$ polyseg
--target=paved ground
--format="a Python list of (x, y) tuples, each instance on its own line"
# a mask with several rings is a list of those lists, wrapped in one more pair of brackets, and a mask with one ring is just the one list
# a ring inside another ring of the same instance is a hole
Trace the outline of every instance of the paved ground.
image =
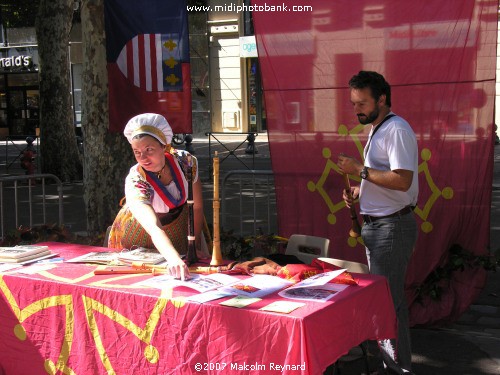
[[(412, 332), (414, 372), (419, 375), (500, 375), (500, 269), (495, 273), (490, 271), (487, 284), (479, 297), (457, 322), (449, 326), (432, 329), (414, 328)], [(210, 146), (206, 138), (194, 139), (193, 146), (200, 161), (200, 173), (208, 199), (213, 190), (209, 156), (217, 148), (221, 162), (221, 175), (231, 169), (257, 169), (270, 170), (269, 149), (265, 135), (258, 135), (254, 148), (259, 152), (254, 154), (246, 153), (247, 145), (242, 137), (222, 140), (228, 148), (227, 150), (212, 138)], [(65, 223), (75, 232), (85, 231), (84, 210), (82, 195), (82, 182), (63, 185)], [(500, 251), (500, 147), (496, 145), (491, 216), (491, 251)], [(9, 144), (6, 151), (6, 142), (0, 142), (0, 176), (23, 173), (16, 158), (23, 146), (22, 142), (15, 146)], [(359, 360), (342, 365), (341, 375), (362, 375), (362, 364)], [(53, 204), (47, 215), (53, 217), (57, 210), (57, 205)], [(23, 200), (27, 199), (28, 185), (21, 189), (24, 195)], [(211, 218), (211, 207), (206, 207), (206, 216)], [(13, 202), (5, 202), (6, 207)], [(238, 150), (233, 149), (242, 143)], [(7, 211), (12, 210), (12, 205)], [(237, 154), (239, 159), (234, 158)], [(8, 171), (7, 166), (11, 164)]]

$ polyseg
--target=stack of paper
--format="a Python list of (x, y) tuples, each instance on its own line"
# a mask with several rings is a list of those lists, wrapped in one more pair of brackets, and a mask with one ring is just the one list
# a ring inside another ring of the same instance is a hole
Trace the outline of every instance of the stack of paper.
[(18, 245), (20, 246), (8, 247), (0, 247), (0, 263), (22, 263), (31, 260), (35, 260), (45, 258), (49, 256), (55, 255), (50, 252), (48, 246), (28, 245)]

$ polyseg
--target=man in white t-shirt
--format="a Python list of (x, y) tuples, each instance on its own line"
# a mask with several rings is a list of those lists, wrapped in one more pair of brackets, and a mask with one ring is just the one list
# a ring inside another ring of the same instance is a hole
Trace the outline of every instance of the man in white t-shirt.
[(343, 198), (349, 208), (353, 205), (353, 199), (359, 198), (361, 214), (363, 218), (362, 236), (366, 249), (368, 263), (371, 273), (386, 276), (391, 290), (398, 321), (398, 336), (396, 341), (398, 366), (402, 368), (396, 373), (406, 373), (411, 371), (411, 351), (408, 309), (404, 288), (406, 271), (417, 237), (417, 226), (413, 208), (417, 205), (418, 189), (418, 150), (416, 136), (408, 122), (391, 111), (391, 88), (383, 76), (376, 72), (361, 71), (349, 81), (351, 102), (360, 124), (371, 125), (371, 131), (364, 149), (364, 165), (354, 158), (343, 154), (339, 156), (338, 165), (343, 173), (360, 176), (362, 185), (352, 187), (350, 192), (344, 191)]

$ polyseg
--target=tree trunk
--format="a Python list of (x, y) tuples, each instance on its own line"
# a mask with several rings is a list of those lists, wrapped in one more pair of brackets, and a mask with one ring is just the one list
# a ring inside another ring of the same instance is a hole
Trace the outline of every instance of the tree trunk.
[(72, 23), (73, 7), (74, 0), (41, 0), (36, 21), (36, 32), (38, 41), (40, 92), (40, 143), (42, 172), (56, 175), (63, 181), (67, 182), (81, 178), (81, 163), (75, 133), (71, 100), (71, 95), (69, 55), (69, 35)]
[(108, 100), (104, 22), (103, 0), (82, 0), (81, 11), (83, 48), (82, 127), (84, 142), (84, 199), (87, 213), (87, 229), (92, 234), (105, 231), (106, 227), (110, 225), (119, 209), (119, 203), (124, 194), (124, 179), (133, 162), (133, 156), (130, 146), (122, 133), (109, 133)]

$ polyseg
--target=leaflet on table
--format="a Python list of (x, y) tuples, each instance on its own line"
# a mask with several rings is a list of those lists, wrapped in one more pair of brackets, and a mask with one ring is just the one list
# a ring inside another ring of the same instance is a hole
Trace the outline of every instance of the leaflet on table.
[(285, 301), (281, 300), (279, 301), (275, 301), (259, 309), (259, 310), (266, 311), (274, 312), (283, 313), (287, 314), (301, 307), (305, 306), (305, 303), (299, 302)]
[(47, 271), (56, 267), (56, 266), (57, 265), (48, 263), (44, 264), (38, 264), (36, 263), (30, 266), (20, 268), (13, 271), (11, 272), (13, 273), (17, 273), (26, 274), (30, 275), (38, 273), (42, 271)]
[(203, 303), (233, 295), (230, 293), (217, 290), (211, 290), (203, 293), (195, 294), (186, 298), (186, 300), (193, 302), (199, 303)]
[(0, 273), (6, 272), (22, 267), (23, 265), (16, 263), (2, 263), (4, 264), (0, 264)]
[(191, 274), (191, 279), (183, 281), (175, 278), (169, 275), (164, 275), (158, 276), (136, 283), (135, 286), (147, 286), (160, 289), (171, 288), (181, 286), (190, 288), (200, 292), (204, 292), (226, 286), (239, 281), (239, 279), (233, 276), (219, 273), (215, 273), (209, 275)]
[(279, 296), (286, 298), (311, 301), (324, 302), (330, 299), (335, 295), (349, 286), (345, 284), (328, 283), (333, 279), (347, 270), (343, 269), (339, 270), (327, 272), (313, 276), (279, 292)]
[(249, 297), (254, 297), (259, 298), (290, 286), (294, 283), (290, 281), (277, 276), (265, 275), (253, 275), (252, 277), (239, 280), (237, 283), (221, 288), (222, 291), (232, 292), (232, 294), (243, 295)]
[(220, 302), (220, 306), (221, 305), (238, 308), (242, 308), (247, 306), (253, 303), (258, 302), (262, 299), (261, 298), (251, 297), (246, 296), (242, 295), (238, 295), (226, 301)]

